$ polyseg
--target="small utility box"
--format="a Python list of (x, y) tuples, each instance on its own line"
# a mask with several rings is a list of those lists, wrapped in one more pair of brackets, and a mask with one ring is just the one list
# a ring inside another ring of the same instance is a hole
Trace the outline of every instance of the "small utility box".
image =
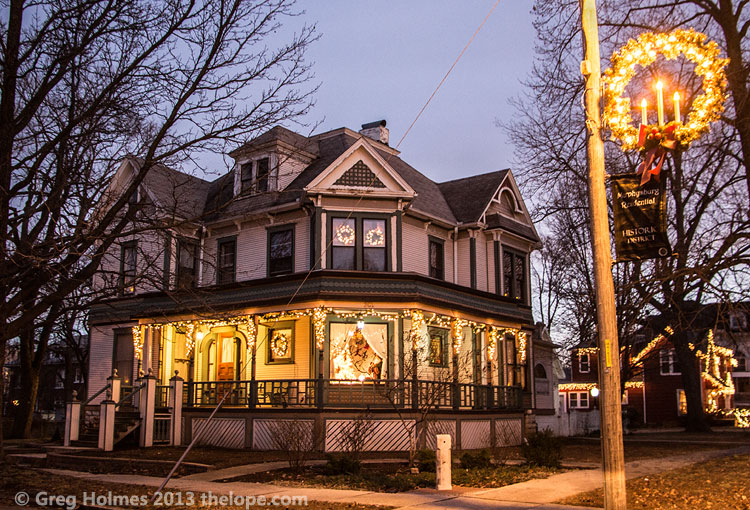
[(436, 437), (437, 448), (436, 455), (436, 486), (437, 490), (452, 490), (452, 479), (451, 470), (452, 466), (451, 453), (451, 436), (448, 434), (438, 434)]

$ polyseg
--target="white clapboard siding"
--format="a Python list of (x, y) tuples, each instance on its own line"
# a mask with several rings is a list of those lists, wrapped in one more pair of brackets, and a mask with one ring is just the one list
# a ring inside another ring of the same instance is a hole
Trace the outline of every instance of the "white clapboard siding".
[(192, 420), (192, 432), (194, 439), (200, 431), (200, 436), (196, 442), (197, 445), (203, 445), (239, 449), (244, 447), (246, 419), (218, 418), (212, 419), (204, 429), (205, 419), (201, 418)]
[(236, 281), (242, 281), (267, 277), (266, 261), (267, 239), (266, 227), (262, 225), (253, 224), (249, 226), (243, 226), (237, 238)]
[(437, 449), (437, 443), (436, 436), (439, 434), (448, 434), (451, 438), (451, 449), (458, 449), (459, 447), (456, 436), (456, 420), (437, 420), (428, 422), (426, 434), (426, 448), (433, 450)]
[(464, 237), (457, 240), (458, 254), (458, 279), (457, 284), (468, 287), (471, 287), (471, 273), (470, 250), (470, 240), (468, 237)]
[(313, 420), (267, 419), (253, 419), (253, 437), (252, 444), (254, 450), (284, 450), (291, 449), (293, 445), (285, 443), (284, 438), (288, 437), (291, 443), (295, 443), (301, 446), (305, 450), (312, 450), (314, 446), (313, 441)]
[(491, 237), (487, 236), (482, 244), (481, 249), (485, 251), (487, 280), (487, 286), (488, 292), (497, 293), (496, 285), (495, 270), (494, 242)]
[(495, 419), (496, 439), (496, 446), (514, 446), (522, 444), (522, 427), (521, 418), (513, 418), (511, 419)]
[(405, 220), (402, 224), (402, 267), (405, 272), (413, 272), (421, 274), (428, 274), (428, 254), (429, 250), (428, 243), (428, 237), (423, 228)]
[[(114, 344), (114, 334), (112, 326), (92, 326), (90, 333), (90, 346), (89, 361), (88, 384), (88, 395), (85, 396), (84, 400), (98, 391), (107, 384), (107, 379), (112, 373), (113, 350)], [(98, 403), (106, 397), (104, 393), (95, 399), (92, 403)]]
[(490, 420), (466, 420), (461, 422), (461, 449), (476, 449), (491, 447), (490, 426)]
[[(376, 420), (371, 423), (371, 427), (363, 448), (364, 451), (408, 451), (410, 447), (409, 431), (414, 438), (415, 420)], [(342, 451), (346, 448), (344, 439), (348, 429), (354, 420), (326, 420), (326, 432), (325, 451)]]

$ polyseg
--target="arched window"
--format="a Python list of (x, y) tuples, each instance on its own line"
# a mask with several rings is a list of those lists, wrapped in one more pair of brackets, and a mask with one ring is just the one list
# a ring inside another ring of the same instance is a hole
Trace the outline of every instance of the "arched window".
[(534, 369), (534, 377), (537, 378), (542, 379), (546, 379), (547, 377), (546, 371), (543, 365), (541, 364), (537, 364)]

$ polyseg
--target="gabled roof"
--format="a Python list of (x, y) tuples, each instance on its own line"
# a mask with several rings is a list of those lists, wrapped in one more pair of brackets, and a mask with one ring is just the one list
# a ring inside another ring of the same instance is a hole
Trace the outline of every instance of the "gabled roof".
[[(198, 218), (203, 210), (210, 185), (208, 181), (173, 169), (161, 164), (157, 164), (148, 170), (141, 184), (153, 198), (156, 206), (160, 212), (186, 219)], [(137, 168), (144, 163), (141, 158), (131, 158), (131, 163)]]
[(487, 173), (440, 183), (439, 188), (447, 201), (457, 220), (462, 223), (472, 223), (477, 222), (498, 190), (509, 170), (505, 169), (498, 171)]
[[(234, 218), (303, 200), (305, 189), (333, 164), (363, 138), (368, 150), (396, 174), (396, 178), (409, 186), (410, 210), (450, 225), (470, 224), (480, 221), (484, 216), (493, 198), (511, 173), (507, 169), (440, 183), (436, 183), (401, 159), (398, 152), (351, 130), (341, 128), (317, 135), (306, 137), (280, 126), (276, 126), (233, 151), (229, 155), (238, 156), (256, 150), (261, 150), (278, 143), (300, 150), (310, 162), (283, 190), (254, 195), (234, 197), (234, 170), (211, 182), (159, 165), (148, 174), (144, 184), (164, 209), (174, 208), (178, 215), (185, 218), (192, 218), (202, 213), (204, 220), (214, 221), (224, 218)], [(486, 214), (485, 220), (490, 228), (501, 228), (534, 242), (540, 241), (533, 227), (499, 214)]]
[(282, 126), (276, 126), (251, 140), (229, 153), (230, 156), (234, 157), (245, 152), (249, 152), (256, 149), (261, 148), (267, 144), (273, 143), (279, 141), (294, 147), (298, 150), (306, 152), (312, 155), (318, 155), (318, 150), (317, 143), (312, 139), (299, 134)]

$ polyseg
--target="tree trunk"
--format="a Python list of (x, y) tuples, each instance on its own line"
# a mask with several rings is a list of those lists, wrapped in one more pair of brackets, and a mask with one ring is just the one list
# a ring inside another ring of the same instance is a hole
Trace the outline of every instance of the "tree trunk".
[(686, 331), (676, 331), (672, 338), (672, 342), (675, 348), (676, 355), (681, 367), (682, 378), (687, 405), (686, 430), (692, 432), (702, 432), (711, 431), (704, 411), (702, 395), (702, 384), (699, 365), (695, 356), (688, 346), (689, 339)]
[(4, 434), (4, 429), (3, 425), (4, 421), (4, 414), (5, 402), (4, 397), (5, 387), (4, 366), (6, 354), (6, 350), (7, 342), (0, 336), (0, 458), (4, 458), (4, 444), (3, 440)]

